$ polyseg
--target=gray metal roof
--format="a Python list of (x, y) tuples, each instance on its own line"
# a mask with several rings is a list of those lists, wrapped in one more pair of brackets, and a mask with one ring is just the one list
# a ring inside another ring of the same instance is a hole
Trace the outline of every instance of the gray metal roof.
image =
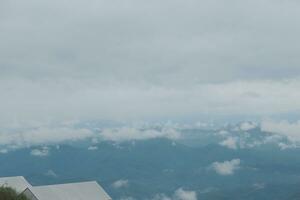
[(26, 181), (24, 177), (20, 176), (15, 176), (17, 177), (1, 177), (0, 180), (0, 186), (5, 186), (13, 188), (19, 193), (23, 192), (26, 188), (31, 187), (31, 185)]
[(70, 183), (68, 184), (49, 185), (45, 186), (37, 186), (29, 188), (29, 189), (35, 197), (39, 200), (94, 200), (111, 200), (111, 198), (97, 182), (94, 181), (92, 182)]

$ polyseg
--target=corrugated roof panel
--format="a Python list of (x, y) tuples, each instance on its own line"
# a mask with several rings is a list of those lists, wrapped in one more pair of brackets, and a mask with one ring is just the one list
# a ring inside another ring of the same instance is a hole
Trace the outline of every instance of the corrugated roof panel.
[(102, 187), (96, 182), (82, 182), (80, 183), (61, 184), (57, 185), (39, 186), (38, 186), (30, 188), (30, 189), (35, 196), (40, 200), (54, 200), (52, 199), (59, 200), (111, 200), (110, 196), (106, 193)]

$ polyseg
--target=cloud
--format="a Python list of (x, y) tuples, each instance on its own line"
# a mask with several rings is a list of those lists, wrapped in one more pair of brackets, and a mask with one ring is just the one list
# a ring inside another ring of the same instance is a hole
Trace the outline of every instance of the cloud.
[(164, 194), (157, 194), (151, 199), (154, 200), (172, 200), (171, 197), (168, 196)]
[(238, 147), (237, 143), (238, 141), (238, 139), (234, 137), (229, 137), (223, 141), (219, 143), (221, 146), (224, 146), (231, 149), (235, 149), (235, 151)]
[[(0, 145), (4, 148), (13, 149), (36, 145), (41, 145), (56, 144), (73, 141), (77, 141), (81, 140), (88, 139), (94, 144), (98, 143), (102, 140), (108, 141), (121, 142), (135, 140), (144, 140), (156, 138), (167, 138), (173, 140), (180, 139), (181, 133), (177, 130), (173, 128), (169, 127), (167, 128), (163, 126), (159, 128), (137, 128), (129, 126), (125, 126), (117, 128), (106, 128), (94, 130), (86, 128), (73, 128), (77, 126), (83, 126), (79, 122), (79, 125), (69, 126), (62, 126), (36, 125), (39, 127), (35, 128), (19, 129), (11, 131), (6, 131), (0, 132)], [(97, 150), (98, 146), (92, 145), (88, 147), (88, 150)], [(172, 143), (172, 145), (176, 145), (176, 143)]]
[[(116, 5), (109, 1), (104, 0), (98, 1), (92, 0), (88, 6), (80, 1), (73, 1), (67, 0), (63, 2), (56, 0), (41, 3), (31, 0), (24, 4), (14, 0), (1, 2), (1, 25), (6, 28), (1, 32), (1, 52), (2, 76), (22, 76), (34, 79), (65, 77), (106, 80), (120, 80), (124, 82), (141, 82), (145, 81), (157, 84), (163, 83), (168, 84), (185, 84), (204, 81), (218, 82), (235, 79), (254, 79), (262, 78), (271, 79), (293, 77), (299, 75), (298, 60), (294, 59), (297, 46), (294, 42), (299, 32), (299, 27), (295, 25), (299, 16), (297, 9), (299, 3), (294, 1), (278, 2), (269, 0), (263, 1), (256, 0), (244, 3), (234, 1), (228, 2), (208, 1), (193, 1), (189, 3), (176, 0), (142, 2), (135, 0), (127, 0)], [(289, 16), (282, 13), (282, 9), (289, 12)], [(256, 93), (248, 93), (247, 96), (257, 96)], [(176, 12), (178, 8), (182, 9), (180, 13)], [(39, 22), (48, 21), (47, 25)], [(142, 81), (136, 73), (143, 77)], [(72, 38), (68, 35), (72, 31)], [(156, 13), (155, 17), (150, 13)], [(288, 66), (284, 65), (290, 61)]]
[(300, 147), (299, 146), (293, 143), (292, 144), (288, 144), (281, 142), (279, 143), (278, 144), (278, 145), (281, 150), (292, 149)]
[(49, 153), (49, 148), (47, 147), (43, 147), (40, 149), (35, 149), (31, 150), (30, 154), (33, 156), (42, 157), (48, 156), (50, 152)]
[(257, 125), (255, 123), (251, 122), (244, 122), (240, 124), (240, 130), (244, 131), (248, 131), (257, 127)]
[(170, 197), (164, 194), (156, 194), (152, 200), (197, 200), (197, 193), (194, 191), (185, 190), (182, 188), (180, 188), (176, 190), (172, 196), (173, 197)]
[(233, 175), (235, 171), (239, 169), (240, 167), (240, 159), (234, 159), (230, 161), (218, 162), (214, 162), (211, 166), (213, 170), (220, 175), (225, 176), (229, 175)]
[(176, 190), (174, 194), (174, 199), (177, 200), (197, 200), (197, 195), (195, 191), (190, 191), (184, 190), (181, 188), (180, 188)]
[[(225, 116), (246, 115), (262, 116), (282, 113), (295, 112), (300, 105), (300, 103), (291, 99), (300, 98), (298, 90), (300, 84), (300, 80), (280, 81), (238, 81), (223, 83), (195, 84), (193, 87), (163, 86), (154, 86), (109, 84), (105, 85), (100, 84), (96, 81), (89, 82), (72, 80), (68, 81), (48, 82), (47, 81), (17, 80), (12, 79), (10, 80), (0, 80), (0, 92), (3, 96), (0, 101), (0, 108), (6, 115), (0, 115), (0, 127), (12, 126), (16, 124), (21, 126), (32, 121), (49, 121), (54, 120), (58, 121), (81, 120), (101, 120), (106, 119), (111, 120), (122, 121), (154, 119), (161, 119), (191, 116), (200, 117), (208, 115), (217, 116), (221, 115)], [(255, 98), (243, 96), (250, 91), (259, 93), (260, 97)]]
[(129, 186), (129, 181), (124, 179), (121, 179), (116, 181), (111, 185), (116, 189), (127, 187)]
[(220, 130), (218, 133), (219, 135), (224, 136), (228, 135), (230, 133), (228, 131), (224, 130)]
[(6, 149), (0, 149), (0, 154), (4, 154), (8, 153), (8, 150)]
[(88, 149), (89, 150), (91, 151), (98, 150), (98, 147), (96, 146), (89, 146)]
[[(193, 0), (189, 2), (168, 0), (163, 2), (156, 0), (150, 2), (133, 0), (120, 1), (116, 4), (107, 0), (93, 0), (87, 5), (83, 1), (73, 0), (38, 2), (31, 0), (24, 2), (2, 0), (0, 7), (0, 24), (3, 29), (0, 33), (0, 64), (1, 68), (0, 81), (0, 123), (4, 125), (20, 121), (43, 120), (81, 120), (98, 119), (129, 120), (172, 118), (212, 114), (216, 116), (227, 115), (256, 115), (260, 116), (294, 112), (299, 111), (300, 103), (293, 99), (299, 99), (299, 81), (300, 73), (297, 41), (300, 30), (299, 26), (295, 26), (300, 15), (297, 9), (299, 2), (291, 1), (254, 0), (249, 2), (233, 1), (228, 2)], [(282, 10), (288, 11), (288, 16)]]
[(254, 189), (259, 190), (261, 190), (265, 188), (266, 186), (266, 184), (264, 183), (254, 183), (253, 185)]
[(130, 197), (122, 197), (118, 200), (137, 200), (135, 198), (128, 196)]
[(74, 141), (92, 137), (93, 135), (92, 131), (85, 129), (76, 129), (68, 127), (58, 127), (54, 128), (44, 127), (38, 127), (40, 128), (25, 130), (19, 130), (15, 132), (0, 132), (0, 145), (19, 147), (34, 145), (48, 144), (65, 142), (66, 141)]
[(199, 193), (204, 194), (215, 192), (219, 189), (218, 188), (212, 187), (208, 187), (204, 189), (199, 192)]
[(110, 129), (105, 129), (99, 134), (104, 140), (108, 140), (120, 142), (124, 141), (133, 140), (141, 140), (157, 138), (161, 138), (178, 139), (180, 138), (180, 134), (177, 130), (170, 128), (163, 128), (162, 130), (146, 129), (142, 130), (134, 128), (124, 127), (120, 128)]
[(292, 142), (300, 142), (300, 121), (299, 121), (292, 123), (291, 123), (287, 121), (278, 121), (280, 122), (269, 120), (263, 120), (261, 124), (261, 130), (264, 131), (278, 134), (284, 136), (285, 136)]
[(51, 170), (49, 170), (44, 174), (47, 176), (55, 178), (59, 176), (54, 172), (54, 171), (50, 169)]

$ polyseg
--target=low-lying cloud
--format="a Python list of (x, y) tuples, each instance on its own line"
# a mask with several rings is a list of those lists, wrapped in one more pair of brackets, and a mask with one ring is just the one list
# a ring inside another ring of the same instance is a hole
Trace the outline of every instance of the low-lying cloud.
[(240, 167), (240, 159), (233, 159), (233, 160), (221, 162), (214, 162), (211, 166), (214, 171), (220, 175), (224, 176), (233, 175)]
[(113, 188), (118, 189), (126, 187), (130, 186), (129, 185), (129, 181), (126, 179), (122, 179), (115, 181), (112, 185)]
[(145, 129), (143, 130), (135, 128), (122, 127), (122, 128), (109, 129), (105, 129), (98, 134), (105, 140), (107, 140), (119, 142), (133, 140), (141, 140), (157, 138), (179, 139), (181, 135), (176, 129), (170, 128), (164, 128), (160, 130), (150, 129)]
[(76, 129), (67, 127), (59, 128), (40, 127), (35, 129), (27, 130), (21, 130), (14, 132), (8, 132), (4, 131), (0, 132), (0, 146), (8, 146), (19, 147), (35, 145), (48, 144), (52, 144), (59, 143), (67, 141), (74, 141), (92, 137), (94, 135), (93, 132), (87, 129)]
[(176, 190), (172, 196), (169, 196), (165, 194), (159, 194), (155, 195), (153, 199), (151, 200), (197, 200), (197, 193), (195, 191), (185, 190), (182, 188), (180, 188)]
[(244, 131), (248, 131), (257, 127), (257, 124), (256, 124), (252, 122), (244, 122), (240, 124), (240, 130)]
[(89, 146), (88, 149), (89, 151), (93, 151), (98, 150), (98, 147), (96, 146)]
[(43, 157), (48, 156), (50, 153), (50, 149), (47, 147), (43, 147), (39, 149), (32, 149), (30, 153), (32, 156)]
[(50, 169), (43, 175), (45, 175), (52, 178), (56, 178), (59, 176), (51, 169)]
[(174, 199), (177, 200), (197, 200), (197, 195), (195, 191), (191, 191), (185, 190), (181, 188), (180, 188), (176, 190), (174, 194)]
[(287, 121), (281, 120), (283, 121), (264, 120), (261, 124), (261, 130), (264, 131), (278, 134), (286, 137), (292, 142), (300, 142), (300, 121), (299, 121), (292, 123)]
[[(157, 138), (167, 138), (172, 140), (176, 140), (181, 138), (181, 134), (179, 130), (169, 127), (163, 127), (158, 129), (152, 128), (136, 128), (128, 126), (121, 127), (117, 128), (92, 129), (86, 128), (76, 128), (76, 126), (69, 126), (59, 126), (55, 127), (47, 126), (42, 126), (38, 128), (29, 128), (24, 130), (4, 131), (0, 132), (0, 147), (2, 147), (0, 153), (7, 153), (8, 149), (13, 149), (37, 145), (47, 145), (78, 141), (87, 139), (91, 141), (91, 145), (87, 149), (91, 151), (99, 149), (96, 144), (101, 141), (105, 141), (122, 142), (136, 140), (145, 140)], [(39, 151), (35, 151), (34, 154), (35, 155), (43, 154)]]
[(221, 146), (224, 146), (230, 149), (234, 149), (235, 151), (238, 147), (238, 138), (234, 137), (228, 137), (228, 138), (224, 140), (219, 143)]

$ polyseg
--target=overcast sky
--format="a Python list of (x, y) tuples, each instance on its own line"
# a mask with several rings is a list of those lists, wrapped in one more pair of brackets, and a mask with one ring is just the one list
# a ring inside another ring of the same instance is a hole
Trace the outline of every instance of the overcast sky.
[(162, 0), (92, 0), (88, 1), (78, 0), (0, 0), (0, 7), (0, 124), (7, 124), (22, 121), (30, 121), (55, 120), (59, 121), (78, 120), (134, 120), (188, 118), (208, 115), (223, 116), (252, 115), (261, 118), (299, 113), (300, 103), (300, 42), (299, 38), (300, 32), (300, 3), (295, 0), (253, 0), (249, 1), (231, 0)]

